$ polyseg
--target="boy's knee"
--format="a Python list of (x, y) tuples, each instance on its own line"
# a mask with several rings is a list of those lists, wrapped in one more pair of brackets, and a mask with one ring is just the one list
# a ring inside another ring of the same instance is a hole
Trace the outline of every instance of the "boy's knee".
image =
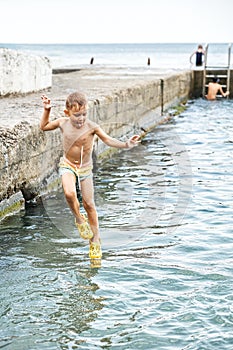
[(92, 201), (88, 202), (83, 200), (83, 205), (86, 211), (89, 211), (96, 210), (95, 207), (95, 203)]
[(75, 191), (64, 191), (64, 196), (65, 194), (66, 200), (69, 201), (67, 202), (72, 201), (76, 199), (76, 195)]

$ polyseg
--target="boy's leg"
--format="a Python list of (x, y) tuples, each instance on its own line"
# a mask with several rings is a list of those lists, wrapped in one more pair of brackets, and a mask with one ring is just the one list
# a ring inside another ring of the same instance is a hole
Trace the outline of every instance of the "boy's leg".
[(95, 205), (94, 198), (94, 194), (93, 181), (92, 177), (89, 177), (85, 179), (81, 181), (80, 180), (81, 185), (81, 189), (82, 199), (83, 205), (87, 213), (90, 226), (92, 231), (94, 235), (92, 239), (93, 242), (99, 242), (100, 238), (99, 231), (98, 216)]
[(76, 179), (75, 175), (70, 172), (67, 172), (62, 175), (62, 184), (65, 197), (68, 204), (71, 210), (75, 217), (78, 224), (82, 224), (85, 221), (80, 212), (80, 204), (77, 198), (76, 187)]
[[(94, 194), (93, 181), (92, 177), (89, 177), (85, 179), (81, 181), (80, 180), (81, 185), (82, 201), (85, 209), (88, 215), (88, 217), (91, 229), (94, 235), (93, 236), (91, 240), (90, 238), (89, 245), (89, 256), (92, 262), (95, 261), (95, 263), (92, 267), (100, 267), (101, 265), (102, 251), (100, 241), (99, 229), (98, 224), (98, 217), (94, 201)], [(96, 266), (96, 262), (97, 260), (97, 264)]]

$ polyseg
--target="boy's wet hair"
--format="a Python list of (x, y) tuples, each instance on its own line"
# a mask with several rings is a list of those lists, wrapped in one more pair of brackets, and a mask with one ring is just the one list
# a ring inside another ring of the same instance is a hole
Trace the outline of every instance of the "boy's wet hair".
[(88, 102), (86, 96), (82, 93), (78, 92), (74, 92), (69, 95), (66, 100), (66, 108), (69, 109), (73, 109), (71, 108), (75, 106), (78, 105), (81, 107), (82, 107), (86, 106)]
[(220, 79), (218, 77), (214, 77), (213, 80), (214, 83), (219, 83), (220, 81)]

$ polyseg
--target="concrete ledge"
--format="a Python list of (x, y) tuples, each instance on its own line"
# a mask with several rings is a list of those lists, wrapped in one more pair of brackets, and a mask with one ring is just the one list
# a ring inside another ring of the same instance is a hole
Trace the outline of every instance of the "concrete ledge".
[(6, 96), (12, 94), (22, 94), (34, 91), (38, 91), (52, 86), (52, 70), (50, 62), (48, 58), (39, 56), (27, 55), (18, 51), (8, 49), (4, 48), (0, 48), (0, 96)]
[[(108, 78), (102, 75), (101, 80), (99, 74), (92, 71), (90, 75), (78, 71), (71, 73), (53, 76), (53, 86), (49, 94), (52, 99), (54, 106), (52, 110), (51, 118), (62, 116), (66, 96), (71, 92), (77, 89), (84, 91), (90, 99), (89, 106), (89, 118), (97, 122), (112, 136), (124, 140), (129, 136), (135, 133), (141, 133), (161, 123), (166, 117), (162, 111), (189, 98), (192, 82), (192, 75), (191, 71), (177, 73), (160, 77), (149, 75), (138, 77), (125, 77), (125, 71), (121, 69), (120, 78), (108, 76)], [(24, 201), (31, 201), (42, 193), (49, 190), (54, 184), (58, 184), (58, 167), (59, 159), (62, 154), (62, 145), (61, 134), (58, 129), (51, 132), (42, 132), (39, 128), (39, 122), (42, 110), (39, 94), (26, 97), (0, 99), (0, 113), (7, 113), (0, 117), (1, 122), (5, 125), (8, 116), (13, 114), (16, 104), (23, 112), (14, 124), (13, 120), (8, 127), (0, 127), (0, 173), (1, 177), (0, 190), (0, 212), (5, 213), (7, 204), (11, 198), (19, 198), (20, 203), (23, 195)], [(98, 159), (105, 157), (112, 150), (99, 140), (95, 142), (94, 157)], [(33, 110), (33, 115), (27, 119), (28, 114)], [(9, 205), (10, 209), (15, 207)], [(80, 85), (77, 87), (77, 80)]]
[(59, 74), (70, 73), (82, 70), (78, 68), (55, 68), (57, 69), (53, 69), (52, 72), (54, 74)]

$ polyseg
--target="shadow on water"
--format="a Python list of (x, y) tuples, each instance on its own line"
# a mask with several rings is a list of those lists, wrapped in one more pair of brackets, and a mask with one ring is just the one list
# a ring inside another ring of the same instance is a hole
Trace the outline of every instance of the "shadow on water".
[(73, 218), (64, 199), (63, 191), (58, 191), (42, 199), (41, 204), (29, 207), (15, 215), (7, 218), (0, 223), (1, 315), (1, 334), (0, 347), (8, 350), (75, 349), (169, 349), (173, 348), (182, 349), (231, 349), (232, 338), (231, 331), (233, 325), (231, 307), (232, 295), (232, 195), (229, 189), (232, 184), (232, 103), (228, 101), (217, 104), (201, 100), (191, 104), (185, 112), (149, 133), (138, 147), (129, 151), (119, 152), (112, 158), (99, 165), (95, 177), (95, 198), (99, 215), (103, 249), (102, 269), (91, 269), (88, 257), (88, 244), (78, 237)]
[(92, 321), (96, 319), (98, 311), (104, 306), (102, 298), (94, 295), (99, 286), (91, 280), (98, 273), (98, 269), (90, 269), (89, 264), (82, 251), (82, 244), (78, 242), (74, 243), (67, 240), (53, 224), (42, 205), (30, 207), (18, 214), (7, 218), (1, 225), (1, 258), (0, 262), (1, 272), (1, 334), (0, 347), (12, 349), (57, 349), (57, 343), (65, 344), (70, 342), (70, 334), (79, 333), (88, 329)]

